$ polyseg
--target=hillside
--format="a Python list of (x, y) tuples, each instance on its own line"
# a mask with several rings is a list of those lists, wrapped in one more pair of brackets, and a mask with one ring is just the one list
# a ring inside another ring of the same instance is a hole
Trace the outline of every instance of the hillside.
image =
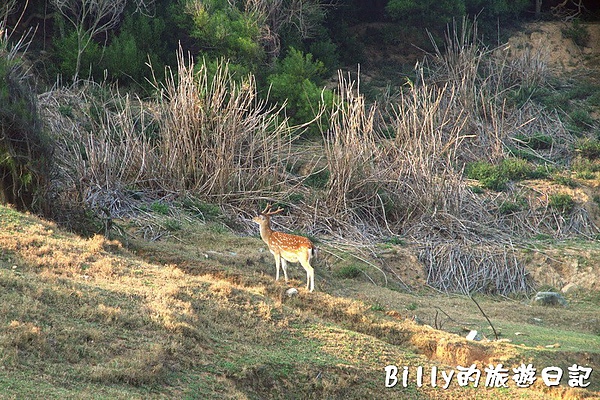
[[(89, 398), (385, 398), (454, 398), (466, 395), (511, 398), (589, 398), (600, 386), (594, 374), (587, 390), (570, 389), (565, 382), (550, 390), (538, 381), (532, 388), (483, 388), (462, 388), (454, 381), (448, 389), (416, 386), (414, 380), (406, 387), (384, 388), (384, 366), (424, 367), (426, 376), (434, 365), (440, 371), (476, 363), (481, 368), (500, 362), (507, 367), (532, 362), (536, 367), (584, 365), (600, 368), (600, 342), (597, 317), (598, 297), (568, 297), (572, 305), (562, 310), (531, 306), (525, 301), (485, 297), (478, 299), (503, 340), (467, 342), (464, 329), (476, 329), (491, 337), (491, 330), (473, 304), (465, 297), (444, 295), (422, 288), (408, 291), (374, 285), (358, 277), (344, 279), (337, 273), (346, 255), (324, 256), (317, 265), (317, 291), (289, 298), (283, 293), (288, 286), (274, 283), (271, 260), (258, 237), (240, 237), (227, 232), (214, 223), (186, 222), (177, 235), (157, 243), (135, 242), (129, 250), (100, 236), (85, 240), (61, 230), (55, 225), (1, 206), (0, 263), (2, 308), (0, 337), (2, 352), (0, 375), (2, 397)], [(389, 250), (404, 254), (403, 246), (390, 246)], [(290, 274), (299, 278), (304, 275), (295, 267)]]

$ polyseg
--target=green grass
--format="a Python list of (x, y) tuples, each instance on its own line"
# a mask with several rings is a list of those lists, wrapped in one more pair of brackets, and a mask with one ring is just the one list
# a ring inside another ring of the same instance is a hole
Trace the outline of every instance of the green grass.
[(548, 177), (548, 173), (544, 167), (540, 166), (535, 166), (527, 161), (519, 158), (507, 158), (500, 163), (495, 165), (484, 161), (473, 162), (467, 165), (465, 171), (466, 176), (471, 179), (475, 179), (480, 181), (482, 187), (497, 191), (503, 191), (507, 186), (510, 181), (517, 181), (527, 179), (535, 179)]
[(591, 139), (581, 139), (575, 146), (575, 151), (579, 153), (583, 157), (588, 160), (595, 160), (600, 158), (600, 141)]
[(594, 120), (592, 116), (588, 110), (580, 108), (578, 108), (569, 113), (569, 124), (571, 128), (576, 134), (581, 132), (593, 126)]
[(206, 220), (214, 220), (221, 216), (222, 212), (220, 208), (217, 205), (204, 202), (190, 197), (186, 197), (181, 203), (182, 209), (189, 211), (192, 215), (197, 216)]
[(553, 179), (555, 183), (571, 188), (575, 188), (579, 186), (579, 183), (571, 177), (564, 174), (558, 174), (558, 173), (553, 175)]
[[(587, 352), (600, 353), (600, 335), (585, 333), (554, 327), (546, 327), (533, 324), (513, 324), (505, 322), (497, 323), (496, 329), (502, 331), (502, 336), (508, 338), (515, 344), (522, 345), (532, 348), (544, 348), (550, 351)], [(545, 347), (554, 345), (556, 344), (560, 345), (557, 347)], [(486, 332), (490, 337), (491, 330)], [(515, 335), (515, 332), (521, 333), (521, 335)], [(556, 312), (560, 312), (559, 308)]]
[(169, 205), (161, 202), (155, 201), (157, 202), (154, 202), (150, 205), (150, 209), (154, 212), (163, 215), (168, 215), (170, 209)]

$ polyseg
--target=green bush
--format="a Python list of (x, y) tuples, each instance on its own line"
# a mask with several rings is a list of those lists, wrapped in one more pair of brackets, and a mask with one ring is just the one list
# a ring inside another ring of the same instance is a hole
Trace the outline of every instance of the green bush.
[[(271, 88), (270, 92), (271, 100), (282, 104), (287, 101), (286, 111), (292, 123), (297, 124), (302, 124), (314, 119), (323, 101), (330, 108), (333, 103), (333, 92), (321, 88), (322, 76), (326, 71), (323, 63), (317, 60), (313, 60), (313, 56), (292, 48), (284, 59), (278, 62), (274, 73), (267, 78)], [(328, 118), (324, 117), (320, 122), (326, 125)], [(316, 129), (308, 133), (314, 135)]]
[(45, 200), (51, 171), (52, 145), (49, 138), (44, 131), (38, 110), (36, 94), (33, 89), (27, 73), (27, 69), (22, 60), (9, 50), (4, 39), (0, 37), (0, 177), (0, 202), (14, 204), (18, 209), (46, 213), (50, 211)]
[(524, 197), (520, 196), (516, 196), (510, 200), (508, 199), (502, 200), (498, 208), (499, 213), (505, 215), (513, 214), (528, 208), (528, 202)]
[(310, 53), (317, 59), (321, 61), (328, 72), (334, 71), (338, 69), (340, 63), (339, 58), (337, 47), (331, 40), (332, 39), (327, 38), (313, 43), (309, 46)]
[(394, 21), (409, 25), (423, 27), (433, 31), (442, 32), (447, 24), (466, 15), (479, 21), (479, 32), (492, 37), (496, 40), (497, 36), (496, 27), (498, 23), (505, 25), (513, 23), (530, 7), (530, 0), (496, 0), (492, 1), (486, 0), (389, 0), (385, 8), (390, 18)]
[(477, 194), (483, 194), (484, 192), (484, 191), (481, 187), (477, 186), (469, 186), (469, 190), (470, 189), (472, 193)]
[[(79, 49), (77, 32), (73, 31), (63, 37), (55, 38), (53, 42), (54, 48), (53, 50), (55, 61), (54, 65), (49, 69), (51, 74), (57, 74), (69, 79), (75, 76), (77, 65), (77, 58)], [(79, 73), (79, 77), (102, 77), (101, 59), (102, 57), (102, 49), (97, 43), (92, 40), (82, 53), (81, 60), (81, 65)]]
[(128, 32), (123, 32), (113, 40), (105, 49), (102, 61), (102, 65), (107, 71), (110, 78), (124, 83), (130, 81), (141, 82), (146, 70), (146, 54), (139, 48), (133, 35)]
[(102, 69), (106, 69), (110, 79), (118, 80), (122, 83), (134, 83), (143, 84), (150, 71), (146, 64), (150, 61), (151, 65), (159, 67), (154, 69), (155, 73), (159, 75), (163, 73), (163, 68), (158, 66), (164, 65), (170, 57), (171, 50), (167, 49), (165, 35), (165, 21), (159, 17), (150, 17), (140, 14), (134, 14), (126, 17), (117, 36), (113, 37), (109, 45), (105, 48), (101, 63)]
[(573, 82), (571, 87), (567, 91), (566, 93), (569, 99), (574, 100), (585, 100), (595, 94), (599, 90), (598, 86), (586, 81), (579, 82)]
[(389, 0), (386, 7), (387, 14), (395, 21), (415, 24), (426, 27), (430, 29), (443, 29), (445, 25), (451, 22), (453, 18), (465, 15), (466, 9), (465, 0)]
[(533, 167), (531, 164), (524, 160), (516, 158), (507, 158), (499, 165), (499, 169), (501, 174), (507, 177), (508, 180), (520, 180), (537, 177), (537, 176)]
[(501, 191), (505, 189), (508, 182), (508, 178), (502, 175), (499, 168), (487, 162), (479, 161), (468, 164), (465, 171), (468, 178), (479, 180), (483, 187), (497, 191)]
[(552, 110), (565, 110), (569, 109), (570, 105), (570, 98), (567, 92), (561, 91), (549, 91), (547, 88), (544, 92), (544, 95), (536, 96), (535, 100), (536, 100), (546, 108)]
[(521, 209), (521, 205), (516, 202), (506, 201), (505, 201), (500, 204), (499, 209), (500, 214), (506, 215), (513, 214), (520, 211)]
[(304, 180), (304, 184), (307, 186), (319, 189), (323, 189), (327, 187), (327, 184), (330, 178), (330, 172), (326, 169), (324, 169), (311, 174)]
[(533, 150), (546, 150), (552, 148), (554, 142), (552, 136), (546, 135), (539, 133), (535, 134), (530, 136), (526, 136), (521, 134), (514, 135), (514, 139), (516, 139), (518, 145), (529, 148)]
[(548, 174), (543, 167), (534, 168), (534, 166), (525, 160), (517, 158), (507, 158), (497, 165), (494, 165), (487, 162), (480, 161), (471, 163), (466, 166), (465, 173), (468, 178), (479, 180), (483, 187), (497, 191), (501, 191), (505, 189), (509, 181), (516, 181), (526, 179), (537, 179), (547, 177)]
[(242, 84), (252, 72), (251, 67), (242, 63), (242, 64), (230, 62), (227, 63), (225, 59), (219, 58), (220, 59), (206, 60), (205, 63), (200, 63), (195, 66), (195, 72), (196, 74), (202, 70), (205, 66), (207, 70), (208, 83), (212, 85), (214, 77), (218, 75), (226, 63), (227, 67), (228, 77), (234, 82), (238, 84)]
[(594, 120), (591, 115), (587, 110), (581, 108), (577, 108), (569, 114), (569, 121), (576, 131), (580, 131), (586, 128), (590, 127), (594, 124)]
[(549, 204), (548, 202), (549, 207), (553, 208), (562, 213), (568, 213), (574, 209), (575, 203), (571, 195), (562, 193), (556, 193), (558, 194), (553, 194), (549, 196)]
[(342, 267), (337, 271), (336, 275), (341, 278), (346, 279), (354, 279), (361, 275), (362, 274), (362, 270), (358, 267), (354, 265), (347, 265)]
[(582, 47), (586, 47), (588, 44), (590, 39), (590, 35), (586, 27), (582, 25), (578, 19), (574, 19), (569, 27), (563, 29), (562, 32), (564, 37), (569, 38), (576, 44)]
[(544, 158), (539, 155), (533, 150), (529, 148), (524, 148), (512, 146), (508, 146), (507, 151), (508, 149), (508, 154), (512, 157), (519, 158), (531, 162), (539, 162), (544, 161)]
[(596, 140), (588, 139), (581, 139), (575, 146), (575, 150), (583, 157), (589, 160), (595, 160), (600, 158), (600, 141)]
[(596, 107), (600, 107), (600, 87), (596, 86), (593, 88), (594, 92), (586, 99), (588, 104), (591, 106)]
[(224, 58), (232, 62), (249, 66), (256, 66), (265, 58), (265, 53), (260, 43), (261, 25), (256, 14), (244, 11), (226, 0), (187, 0), (180, 1), (180, 7), (183, 13), (180, 18), (179, 25), (188, 31), (190, 36), (195, 39), (196, 45), (200, 47), (202, 53), (213, 59)]
[(150, 209), (154, 212), (163, 215), (167, 215), (169, 212), (169, 205), (166, 204), (158, 201), (154, 201), (150, 206)]
[(508, 90), (506, 98), (509, 105), (518, 109), (522, 107), (526, 104), (533, 99), (544, 98), (539, 93), (541, 89), (536, 86), (518, 86), (517, 88)]
[(168, 231), (173, 232), (178, 231), (182, 229), (182, 225), (180, 221), (171, 217), (164, 222), (164, 226)]
[(515, 20), (521, 15), (529, 9), (530, 5), (530, 0), (496, 0), (492, 1), (486, 0), (465, 0), (466, 8), (469, 15), (477, 15), (482, 24), (491, 23), (491, 30), (495, 29), (499, 19), (505, 22), (511, 22)]
[(209, 203), (190, 197), (186, 197), (181, 204), (183, 208), (198, 216), (208, 220), (215, 220), (221, 216), (222, 212), (219, 206), (215, 204)]

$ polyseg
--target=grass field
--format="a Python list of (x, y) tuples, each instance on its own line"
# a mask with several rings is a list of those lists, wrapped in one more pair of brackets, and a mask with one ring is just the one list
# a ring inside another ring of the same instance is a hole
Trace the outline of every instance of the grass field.
[[(494, 339), (489, 326), (468, 297), (443, 295), (423, 287), (379, 284), (368, 264), (351, 262), (366, 273), (347, 276), (338, 272), (349, 264), (348, 255), (323, 245), (323, 255), (317, 260), (316, 292), (306, 293), (301, 268), (290, 267), (299, 295), (289, 299), (284, 293), (289, 286), (274, 281), (274, 261), (258, 237), (241, 237), (221, 227), (199, 221), (182, 223), (177, 233), (156, 242), (131, 239), (128, 247), (100, 236), (87, 239), (62, 231), (54, 224), (0, 206), (0, 398), (251, 398), (356, 398), (599, 398), (600, 333), (597, 309), (600, 297), (592, 295), (569, 298), (571, 305), (565, 309), (533, 307), (523, 300), (478, 296), (478, 300), (503, 340), (472, 342), (463, 339), (469, 329), (475, 329)], [(475, 364), (481, 369), (500, 362), (509, 368), (531, 362), (539, 369), (553, 365), (565, 369), (575, 363), (594, 368), (587, 390), (570, 389), (564, 376), (559, 387), (548, 388), (538, 379), (531, 389), (518, 389), (510, 379), (506, 388), (460, 387), (454, 379), (448, 389), (442, 389), (441, 371)], [(408, 386), (384, 387), (384, 368), (389, 364), (410, 368)], [(417, 387), (414, 374), (419, 366), (424, 367), (424, 386)], [(438, 388), (429, 385), (432, 366), (439, 370)], [(404, 245), (387, 245), (386, 252)]]

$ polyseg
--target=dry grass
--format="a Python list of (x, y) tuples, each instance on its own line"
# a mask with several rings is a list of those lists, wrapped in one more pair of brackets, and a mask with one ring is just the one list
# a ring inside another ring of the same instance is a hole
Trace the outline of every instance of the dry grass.
[(235, 82), (229, 72), (227, 64), (220, 64), (213, 75), (206, 64), (200, 65), (196, 73), (193, 61), (184, 59), (183, 51), (179, 51), (178, 72), (170, 74), (164, 87), (156, 83), (159, 92), (157, 121), (160, 129), (160, 159), (165, 168), (163, 178), (170, 183), (168, 188), (180, 192), (189, 192), (212, 200), (225, 201), (221, 196), (236, 197), (255, 195), (271, 190), (285, 181), (282, 156), (286, 155), (290, 142), (290, 133), (285, 119), (281, 117), (281, 110), (267, 107), (266, 101), (258, 98), (256, 84), (253, 76), (248, 76), (240, 82)]
[[(388, 119), (393, 127), (393, 137), (385, 140), (374, 127), (375, 105), (370, 108), (365, 105), (357, 83), (352, 83), (340, 78), (339, 89), (342, 106), (336, 109), (325, 145), (327, 161), (331, 173), (323, 219), (335, 221), (348, 234), (358, 227), (364, 238), (405, 234), (423, 247), (422, 259), (428, 266), (428, 283), (441, 290), (478, 291), (507, 293), (531, 290), (522, 264), (516, 255), (509, 233), (490, 226), (497, 226), (497, 215), (489, 212), (489, 206), (469, 189), (462, 175), (462, 169), (466, 162), (481, 159), (496, 161), (504, 157), (504, 144), (515, 127), (527, 125), (524, 114), (517, 118), (505, 118), (502, 92), (515, 83), (507, 75), (505, 64), (491, 59), (494, 53), (478, 44), (476, 31), (471, 34), (468, 24), (464, 23), (462, 31), (449, 32), (445, 52), (438, 50), (429, 61), (417, 69), (418, 83), (407, 83), (399, 94)], [(469, 252), (476, 243), (482, 254), (475, 257)], [(456, 282), (473, 282), (466, 286)]]

